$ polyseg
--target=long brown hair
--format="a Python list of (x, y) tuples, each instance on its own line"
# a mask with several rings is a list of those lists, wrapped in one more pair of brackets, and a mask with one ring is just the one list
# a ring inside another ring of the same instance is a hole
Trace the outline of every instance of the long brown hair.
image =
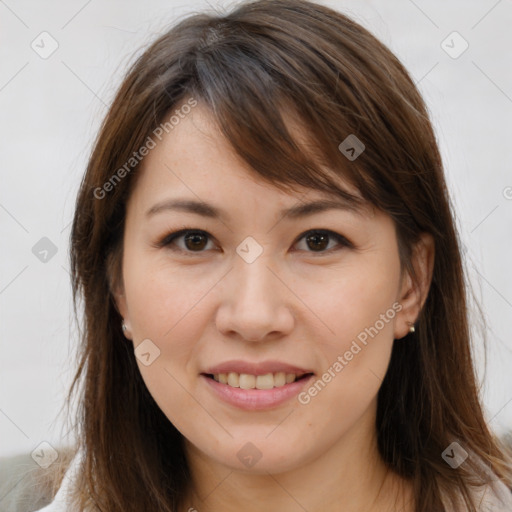
[[(88, 504), (104, 511), (177, 511), (190, 478), (181, 435), (154, 402), (138, 370), (133, 350), (124, 338), (112, 291), (119, 279), (126, 203), (141, 164), (132, 158), (180, 104), (196, 100), (207, 106), (237, 154), (265, 181), (290, 190), (296, 185), (345, 195), (336, 178), (342, 175), (357, 187), (364, 199), (391, 216), (395, 224), (402, 268), (415, 275), (411, 262), (412, 249), (423, 231), (434, 236), (435, 260), (431, 288), (416, 325), (416, 331), (394, 345), (389, 368), (378, 395), (377, 427), (380, 455), (391, 469), (413, 483), (416, 512), (443, 510), (441, 494), (452, 500), (462, 494), (469, 511), (477, 510), (470, 496), (471, 482), (481, 483), (487, 479), (477, 460), (510, 485), (506, 455), (486, 425), (480, 404), (477, 382), (471, 355), (465, 273), (440, 154), (424, 101), (400, 61), (367, 30), (335, 10), (304, 0), (260, 0), (242, 3), (227, 15), (197, 14), (186, 18), (156, 40), (131, 66), (101, 127), (80, 188), (71, 235), (71, 266), (75, 312), (83, 298), (84, 316), (79, 367), (70, 391), (79, 395), (78, 439), (85, 456), (79, 484), (81, 510)], [(471, 456), (457, 469), (452, 469), (440, 455), (455, 439)], [(358, 158), (350, 161), (338, 145), (353, 134), (366, 146)], [(309, 137), (305, 144), (292, 138), (284, 118), (290, 113), (298, 119)]]

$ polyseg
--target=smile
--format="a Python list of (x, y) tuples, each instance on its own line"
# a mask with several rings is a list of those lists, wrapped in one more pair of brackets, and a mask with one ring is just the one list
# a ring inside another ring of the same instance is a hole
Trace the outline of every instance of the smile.
[(240, 374), (231, 372), (218, 374), (201, 374), (200, 376), (216, 397), (227, 403), (243, 410), (252, 411), (276, 408), (300, 393), (313, 377), (313, 373), (307, 373), (302, 375), (280, 372), (262, 375)]
[(223, 384), (227, 384), (231, 387), (245, 389), (271, 389), (275, 387), (282, 387), (295, 381), (305, 377), (310, 374), (298, 374), (281, 372), (269, 373), (262, 375), (255, 375), (243, 373), (229, 372), (210, 375), (214, 380)]

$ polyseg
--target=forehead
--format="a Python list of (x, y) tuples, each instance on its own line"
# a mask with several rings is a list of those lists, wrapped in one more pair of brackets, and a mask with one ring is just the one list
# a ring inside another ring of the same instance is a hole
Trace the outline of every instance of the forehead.
[[(348, 194), (344, 201), (339, 194), (305, 187), (295, 184), (290, 187), (281, 183), (274, 183), (265, 179), (255, 171), (237, 154), (222, 133), (208, 108), (199, 103), (171, 129), (164, 132), (141, 164), (134, 192), (145, 203), (151, 202), (150, 213), (172, 208), (191, 211), (213, 217), (229, 216), (226, 210), (230, 203), (259, 200), (267, 208), (283, 208), (288, 206), (288, 214), (293, 217), (322, 209), (320, 201), (336, 203), (357, 213), (367, 213), (368, 209), (372, 210), (371, 205), (365, 204), (359, 191), (348, 180), (337, 174), (335, 179)], [(298, 135), (304, 141), (304, 130), (299, 130)], [(348, 196), (355, 197), (352, 202)], [(296, 126), (296, 121), (291, 121)]]

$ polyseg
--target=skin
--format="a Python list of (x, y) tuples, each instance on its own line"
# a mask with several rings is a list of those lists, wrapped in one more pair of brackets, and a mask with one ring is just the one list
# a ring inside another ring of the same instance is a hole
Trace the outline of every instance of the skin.
[[(135, 347), (148, 338), (161, 352), (148, 367), (137, 361), (144, 381), (160, 408), (186, 439), (186, 454), (194, 477), (181, 510), (196, 509), (200, 512), (279, 510), (283, 512), (360, 511), (412, 510), (410, 485), (386, 469), (377, 451), (375, 422), (377, 393), (389, 363), (393, 340), (403, 338), (417, 318), (429, 289), (433, 263), (433, 240), (425, 233), (417, 247), (413, 261), (420, 278), (415, 286), (407, 272), (401, 277), (395, 228), (390, 217), (370, 206), (359, 214), (345, 210), (329, 210), (293, 220), (279, 214), (281, 209), (325, 197), (320, 191), (285, 192), (263, 181), (235, 155), (203, 105), (199, 104), (148, 154), (127, 206), (121, 282), (114, 295), (127, 327), (125, 334)], [(263, 411), (243, 411), (219, 400), (199, 376), (208, 366), (232, 359), (262, 360), (275, 359), (312, 369), (318, 378), (342, 355), (365, 327), (371, 326), (397, 302), (402, 308), (308, 404), (302, 404), (295, 397), (279, 407)], [(226, 211), (226, 218), (214, 219), (187, 212), (166, 210), (147, 218), (146, 211), (162, 200), (178, 197), (203, 200)], [(331, 237), (326, 248), (319, 250), (302, 235), (313, 229), (326, 229), (345, 236), (354, 246), (346, 248)], [(165, 248), (155, 245), (167, 235), (187, 227), (208, 232), (199, 249), (181, 237)], [(253, 237), (264, 251), (253, 263), (247, 263), (235, 250), (247, 236)], [(262, 453), (259, 461), (249, 469), (240, 462), (236, 453), (250, 441)], [(355, 191), (340, 175), (340, 181), (349, 191)]]

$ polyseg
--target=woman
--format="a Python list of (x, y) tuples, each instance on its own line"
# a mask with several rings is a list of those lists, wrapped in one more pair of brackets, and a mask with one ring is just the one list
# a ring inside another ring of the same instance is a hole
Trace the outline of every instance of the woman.
[(263, 0), (242, 4), (225, 16), (192, 15), (154, 42), (134, 64), (121, 86), (100, 131), (78, 197), (72, 232), (71, 255), (75, 305), (82, 297), (85, 311), (81, 361), (71, 392), (82, 382), (78, 451), (54, 501), (46, 510), (161, 511), (295, 510), (428, 512), (446, 511), (512, 510), (510, 461), (484, 421), (471, 357), (463, 266), (440, 155), (424, 103), (405, 69), (393, 54), (362, 27), (341, 14), (314, 3), (297, 0)]

